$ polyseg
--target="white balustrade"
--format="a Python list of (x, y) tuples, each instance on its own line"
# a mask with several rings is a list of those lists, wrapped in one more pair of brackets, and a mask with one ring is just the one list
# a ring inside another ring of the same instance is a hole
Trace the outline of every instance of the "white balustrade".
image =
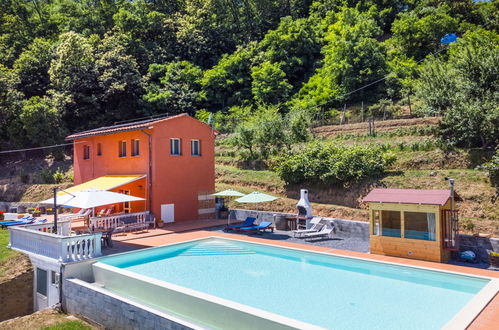
[(90, 218), (90, 227), (93, 228), (111, 229), (122, 226), (124, 220), (134, 217), (135, 221), (131, 222), (131, 224), (144, 224), (148, 222), (149, 216), (150, 211), (144, 211), (146, 212), (129, 213), (112, 215), (103, 217), (94, 217)]
[[(24, 225), (23, 228), (45, 232), (52, 233), (54, 232), (54, 223), (45, 223), (41, 224), (34, 224)], [(61, 220), (63, 221), (58, 221), (58, 230), (57, 232), (61, 235), (66, 236), (70, 235), (71, 229), (71, 220)]]
[[(43, 231), (43, 227), (39, 228), (32, 229), (26, 226), (9, 227), (10, 240), (9, 247), (16, 250), (27, 253), (33, 253), (57, 260), (60, 262), (71, 262), (89, 259), (101, 256), (101, 239), (102, 233), (97, 233), (71, 236), (59, 235)], [(45, 228), (49, 226), (51, 224), (46, 224)], [(42, 225), (35, 225), (38, 227)]]

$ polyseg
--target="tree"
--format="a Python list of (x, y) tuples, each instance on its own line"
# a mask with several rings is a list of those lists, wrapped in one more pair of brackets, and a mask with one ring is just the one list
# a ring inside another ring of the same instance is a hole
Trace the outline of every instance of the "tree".
[(458, 32), (459, 20), (449, 15), (449, 10), (447, 6), (435, 7), (429, 6), (418, 12), (412, 11), (401, 13), (392, 26), (392, 32), (393, 36), (389, 40), (389, 45), (410, 57), (414, 57), (417, 61), (441, 48), (440, 40), (445, 34)]
[(309, 77), (313, 70), (314, 64), (320, 57), (320, 49), (322, 45), (321, 32), (316, 26), (314, 20), (300, 19), (295, 20), (290, 17), (285, 17), (281, 21), (277, 29), (269, 31), (258, 45), (257, 51), (262, 53), (256, 60), (279, 63), (289, 82), (295, 89), (301, 87), (301, 84)]
[(478, 31), (467, 31), (457, 44), (453, 44), (450, 48), (447, 61), (443, 56), (432, 58), (420, 68), (420, 76), (415, 85), (416, 89), (416, 96), (422, 100), (422, 111), (431, 114), (443, 114), (443, 120), (440, 127), (440, 136), (447, 145), (461, 147), (495, 147), (499, 142), (499, 85), (497, 81), (499, 64), (499, 59), (497, 55), (499, 51), (499, 35), (493, 32), (480, 29)]
[(83, 128), (91, 127), (102, 122), (98, 116), (100, 111), (98, 101), (98, 81), (94, 58), (93, 49), (85, 37), (73, 32), (69, 32), (61, 35), (59, 42), (54, 54), (49, 71), (50, 79), (53, 90), (50, 94), (57, 99), (54, 104), (58, 107), (64, 121), (71, 131)]
[(252, 115), (245, 120), (239, 123), (235, 130), (234, 139), (234, 143), (237, 148), (244, 151), (240, 155), (246, 159), (266, 159), (270, 156), (282, 151), (284, 147), (289, 147), (290, 141), (285, 122), (280, 114), (278, 106), (273, 105), (271, 106), (260, 106), (254, 111)]
[(203, 70), (199, 67), (186, 61), (174, 62), (164, 65), (151, 65), (149, 72), (149, 83), (147, 87), (147, 92), (144, 96), (144, 99), (147, 103), (152, 113), (180, 113), (185, 112), (194, 114), (201, 99), (200, 91), (201, 89), (200, 81), (203, 75)]
[(107, 35), (98, 46), (95, 63), (98, 83), (101, 90), (100, 102), (102, 103), (101, 108), (105, 110), (101, 115), (103, 122), (110, 122), (133, 118), (140, 114), (139, 108), (140, 108), (139, 100), (143, 89), (142, 78), (139, 71), (138, 65), (133, 57), (127, 53), (126, 45), (127, 41), (125, 36), (113, 34), (115, 35)]
[(18, 77), (13, 70), (10, 70), (6, 67), (0, 64), (0, 127), (4, 128), (0, 130), (0, 140), (5, 141), (9, 141), (9, 132), (6, 128), (11, 126), (12, 121), (19, 116), (19, 110), (21, 106), (21, 102), (23, 95), (15, 88), (19, 83)]
[(322, 51), (324, 55), (323, 64), (302, 88), (297, 97), (292, 103), (303, 107), (307, 107), (333, 101), (339, 103), (349, 100), (360, 100), (368, 92), (374, 95), (379, 84), (368, 90), (364, 90), (357, 94), (343, 95), (376, 80), (385, 75), (387, 69), (385, 59), (385, 47), (374, 38), (381, 34), (381, 30), (377, 25), (370, 13), (360, 13), (357, 9), (345, 8), (340, 12), (336, 14), (336, 22), (330, 26), (325, 37), (326, 43)]
[(292, 88), (287, 79), (285, 74), (278, 63), (264, 62), (260, 66), (252, 68), (252, 93), (255, 101), (267, 104), (276, 104), (287, 99), (291, 92)]
[(44, 96), (50, 85), (50, 77), (48, 72), (53, 55), (52, 54), (52, 43), (46, 39), (36, 38), (33, 42), (16, 60), (14, 64), (14, 68), (19, 78), (18, 89), (28, 98), (32, 96)]
[(21, 111), (14, 124), (10, 128), (10, 132), (11, 138), (15, 141), (18, 146), (23, 146), (27, 145), (34, 146), (40, 146), (49, 145), (61, 142), (67, 133), (61, 120), (61, 117), (57, 110), (52, 104), (50, 99), (46, 97), (41, 98), (37, 96), (33, 96), (23, 102)]
[(251, 90), (251, 71), (252, 61), (256, 52), (254, 42), (245, 47), (240, 47), (232, 54), (223, 56), (217, 64), (212, 69), (206, 70), (201, 82), (203, 94), (207, 101), (207, 108), (213, 111), (224, 110), (235, 105), (241, 105), (252, 97)]

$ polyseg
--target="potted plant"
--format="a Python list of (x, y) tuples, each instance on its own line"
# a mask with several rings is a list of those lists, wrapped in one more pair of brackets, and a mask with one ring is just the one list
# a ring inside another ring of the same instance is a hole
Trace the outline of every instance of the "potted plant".
[(158, 222), (158, 226), (159, 228), (163, 227), (164, 222), (161, 218)]
[(489, 262), (491, 266), (498, 268), (499, 268), (499, 252), (489, 251), (488, 252), (489, 258)]
[(37, 208), (33, 210), (32, 215), (34, 217), (40, 217), (41, 213), (41, 212), (39, 208)]

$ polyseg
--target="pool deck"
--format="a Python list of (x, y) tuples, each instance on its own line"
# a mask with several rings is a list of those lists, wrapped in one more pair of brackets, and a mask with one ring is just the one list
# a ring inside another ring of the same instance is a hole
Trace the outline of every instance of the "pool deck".
[[(257, 236), (237, 235), (223, 232), (203, 229), (208, 227), (219, 226), (225, 224), (225, 220), (211, 220), (207, 221), (200, 221), (171, 224), (167, 224), (162, 228), (152, 229), (146, 232), (129, 234), (125, 236), (113, 236), (113, 241), (117, 242), (114, 249), (110, 249), (106, 254), (110, 254), (148, 247), (154, 247), (179, 242), (210, 237), (216, 237), (236, 239), (244, 241), (260, 243), (326, 253), (344, 256), (361, 258), (376, 261), (390, 262), (404, 265), (422, 267), (438, 270), (450, 271), (465, 274), (490, 277), (499, 278), (499, 272), (476, 268), (445, 264), (409, 259), (377, 255), (367, 253), (350, 251), (326, 247), (275, 240), (264, 239)], [(474, 320), (468, 329), (498, 329), (499, 321), (499, 294), (496, 295)]]

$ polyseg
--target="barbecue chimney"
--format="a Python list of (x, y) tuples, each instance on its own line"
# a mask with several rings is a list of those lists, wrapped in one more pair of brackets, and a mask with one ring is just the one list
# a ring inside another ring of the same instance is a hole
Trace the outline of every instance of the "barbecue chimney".
[(298, 210), (298, 217), (301, 218), (308, 219), (312, 218), (312, 207), (309, 201), (308, 196), (308, 190), (306, 189), (301, 189), (300, 192), (300, 199), (296, 205), (296, 206)]

